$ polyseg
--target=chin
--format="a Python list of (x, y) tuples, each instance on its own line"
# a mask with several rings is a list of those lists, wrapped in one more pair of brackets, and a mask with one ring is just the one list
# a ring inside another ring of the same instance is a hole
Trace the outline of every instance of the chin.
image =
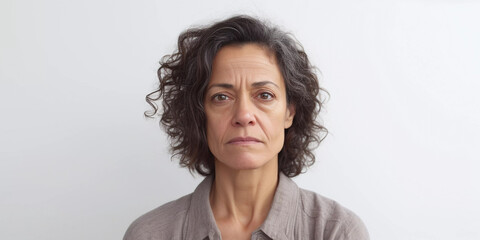
[(229, 168), (236, 170), (252, 170), (261, 168), (274, 159), (272, 158), (265, 158), (265, 156), (256, 156), (252, 155), (246, 156), (242, 155), (244, 156), (239, 156), (231, 157), (227, 160), (221, 161), (223, 160), (216, 160), (218, 161)]
[(238, 163), (235, 163), (231, 165), (229, 164), (228, 166), (233, 169), (236, 170), (252, 170), (261, 168), (265, 164), (261, 164), (254, 162), (242, 162)]

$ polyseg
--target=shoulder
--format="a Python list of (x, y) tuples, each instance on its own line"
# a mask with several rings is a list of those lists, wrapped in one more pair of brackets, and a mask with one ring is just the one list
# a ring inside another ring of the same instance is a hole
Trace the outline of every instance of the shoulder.
[(140, 240), (147, 239), (151, 240), (164, 239), (181, 239), (183, 224), (185, 220), (188, 209), (190, 205), (192, 194), (189, 194), (178, 199), (167, 203), (157, 208), (152, 210), (141, 216), (132, 223), (127, 230), (124, 236), (123, 240)]
[(318, 228), (314, 231), (321, 231), (324, 239), (353, 239), (357, 240), (359, 239), (364, 240), (369, 239), (368, 233), (362, 220), (352, 211), (333, 200), (316, 193), (300, 188), (300, 206), (302, 210), (302, 215), (305, 221), (310, 223), (309, 225)]

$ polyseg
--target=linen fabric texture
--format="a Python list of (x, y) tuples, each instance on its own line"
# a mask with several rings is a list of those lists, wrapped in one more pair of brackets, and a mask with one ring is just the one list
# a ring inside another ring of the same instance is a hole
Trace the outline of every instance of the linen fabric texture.
[[(299, 188), (293, 181), (282, 173), (279, 173), (279, 181), (272, 204), (271, 208), (265, 221), (251, 236), (252, 240), (268, 239), (279, 240), (307, 239), (326, 240), (369, 240), (368, 232), (363, 222), (356, 214), (332, 200), (310, 191)], [(209, 176), (204, 179), (192, 193), (163, 205), (143, 215), (133, 222), (127, 230), (123, 240), (221, 240), (221, 235), (218, 229), (210, 206), (209, 197), (213, 177)]]

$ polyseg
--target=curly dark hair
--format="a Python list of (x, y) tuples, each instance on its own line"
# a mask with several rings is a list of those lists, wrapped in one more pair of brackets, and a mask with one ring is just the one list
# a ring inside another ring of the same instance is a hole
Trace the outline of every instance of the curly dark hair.
[(191, 28), (181, 33), (178, 39), (178, 50), (172, 54), (164, 56), (160, 62), (161, 66), (158, 70), (159, 88), (146, 96), (146, 101), (153, 107), (153, 111), (144, 112), (146, 117), (151, 117), (161, 112), (155, 101), (162, 100), (163, 109), (160, 122), (171, 140), (170, 149), (174, 157), (179, 157), (180, 165), (205, 176), (214, 174), (214, 158), (208, 147), (206, 133), (206, 117), (204, 107), (204, 95), (211, 75), (213, 59), (218, 51), (226, 45), (255, 43), (267, 48), (274, 53), (285, 82), (287, 97), (287, 103), (294, 104), (296, 113), (291, 127), (285, 130), (285, 140), (284, 145), (278, 156), (278, 167), (286, 176), (293, 177), (298, 175), (315, 162), (315, 157), (312, 152), (326, 136), (328, 132), (326, 128), (315, 120), (322, 107), (324, 94), (329, 94), (325, 90), (319, 87), (318, 79), (315, 73), (316, 68), (311, 65), (303, 48), (292, 35), (255, 18), (243, 15), (239, 15), (204, 27)]

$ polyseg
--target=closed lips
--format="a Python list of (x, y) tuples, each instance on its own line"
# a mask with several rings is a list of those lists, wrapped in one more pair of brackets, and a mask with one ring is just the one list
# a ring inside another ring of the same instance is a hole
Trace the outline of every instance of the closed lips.
[(251, 137), (237, 137), (232, 139), (231, 140), (227, 142), (230, 143), (240, 143), (257, 142), (261, 142), (261, 141), (255, 138)]

